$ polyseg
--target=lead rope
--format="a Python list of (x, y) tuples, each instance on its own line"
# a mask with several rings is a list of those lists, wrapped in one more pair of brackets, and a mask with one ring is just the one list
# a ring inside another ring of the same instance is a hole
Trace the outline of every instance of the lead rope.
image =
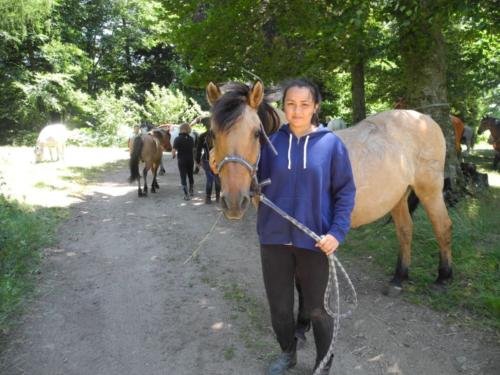
[[(358, 303), (356, 291), (350, 278), (342, 265), (336, 256), (333, 253), (327, 256), (329, 267), (329, 274), (324, 296), (324, 307), (327, 313), (334, 321), (332, 332), (332, 339), (328, 351), (315, 370), (313, 375), (319, 375), (326, 365), (333, 354), (340, 325), (340, 319), (351, 315)], [(260, 192), (259, 199), (264, 204), (272, 209), (285, 219), (293, 224), (317, 242), (321, 240), (322, 238), (303, 224), (289, 215), (277, 206)], [(353, 299), (353, 308), (342, 314), (340, 312), (340, 303), (339, 286), (337, 272), (338, 267), (349, 286)], [(334, 306), (336, 313), (330, 309), (330, 299), (332, 292), (332, 284), (335, 297), (335, 301)], [(266, 180), (259, 184), (259, 187), (269, 184), (271, 180)]]

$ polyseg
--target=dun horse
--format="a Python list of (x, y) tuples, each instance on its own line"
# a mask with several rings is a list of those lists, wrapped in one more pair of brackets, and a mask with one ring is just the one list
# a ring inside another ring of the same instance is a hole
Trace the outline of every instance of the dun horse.
[[(341, 138), (348, 149), (357, 188), (354, 209), (352, 215), (352, 228), (373, 222), (390, 212), (395, 223), (400, 244), (400, 251), (394, 276), (390, 284), (398, 291), (407, 278), (411, 259), (412, 221), (408, 208), (407, 197), (412, 189), (419, 198), (431, 222), (439, 244), (440, 254), (437, 283), (444, 283), (452, 278), (451, 255), (451, 223), (442, 194), (444, 180), (445, 140), (439, 125), (428, 116), (411, 110), (392, 110), (369, 117), (353, 127), (338, 131), (334, 133)], [(279, 123), (275, 116), (270, 116), (271, 106), (265, 101), (262, 82), (257, 82), (251, 88), (243, 84), (232, 84), (227, 90), (210, 83), (207, 87), (207, 97), (212, 107), (212, 129), (215, 135), (215, 140), (212, 163), (217, 165), (222, 187), (221, 203), (225, 216), (230, 219), (241, 219), (256, 185), (254, 181), (261, 147), (260, 139), (263, 130), (270, 134), (278, 128)]]
[(486, 130), (490, 130), (490, 137), (489, 142), (493, 147), (495, 151), (495, 155), (493, 163), (493, 168), (496, 168), (500, 159), (500, 120), (493, 117), (486, 117), (481, 120), (480, 126), (478, 130), (478, 134), (480, 134)]
[[(161, 163), (164, 147), (167, 149), (171, 149), (170, 142), (170, 134), (168, 130), (164, 129), (154, 128), (149, 133), (136, 137), (133, 144), (129, 163), (130, 169), (129, 183), (137, 180), (138, 184), (138, 197), (146, 196), (148, 191), (147, 182), (147, 174), (150, 169), (153, 174), (153, 180), (151, 186), (151, 192), (155, 193), (159, 186), (157, 180), (157, 171)], [(145, 162), (143, 170), (144, 187), (141, 190), (141, 179), (139, 171), (139, 162), (141, 161)]]

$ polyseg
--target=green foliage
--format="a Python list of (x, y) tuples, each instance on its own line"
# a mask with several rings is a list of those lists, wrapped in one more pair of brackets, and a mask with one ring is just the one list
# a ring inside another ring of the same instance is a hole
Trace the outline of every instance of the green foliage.
[(92, 119), (94, 137), (96, 145), (101, 146), (123, 145), (130, 130), (134, 125), (140, 122), (141, 107), (134, 99), (136, 94), (133, 85), (125, 85), (120, 88), (120, 96), (114, 96), (114, 90), (107, 90), (98, 95), (92, 105), (93, 121)]
[(144, 114), (145, 119), (156, 125), (167, 123), (173, 123), (178, 124), (184, 122), (189, 122), (203, 113), (200, 107), (194, 100), (187, 98), (180, 90), (166, 88), (153, 84), (151, 91), (146, 91), (145, 95)]
[(40, 260), (43, 254), (39, 251), (53, 242), (53, 233), (56, 225), (64, 213), (60, 209), (30, 208), (14, 201), (10, 201), (0, 194), (0, 332), (7, 328), (7, 318), (15, 312), (29, 291), (33, 289), (33, 277), (37, 272)]
[[(452, 249), (454, 272), (454, 279), (446, 293), (433, 292), (431, 286), (436, 277), (439, 249), (430, 223), (421, 207), (416, 211), (414, 217), (414, 230), (412, 262), (410, 270), (410, 281), (405, 290), (406, 297), (414, 302), (425, 303), (441, 311), (453, 311), (452, 315), (462, 316), (464, 310), (500, 330), (500, 254), (498, 250), (498, 211), (500, 207), (500, 189), (491, 187), (491, 191), (478, 198), (470, 198), (459, 203), (457, 207), (449, 210), (453, 225)], [(376, 223), (352, 231), (342, 253), (345, 256), (365, 259), (369, 256), (386, 271), (388, 277), (393, 273), (400, 245), (397, 240), (394, 225), (384, 225), (384, 219)]]
[(69, 106), (70, 102), (70, 93), (73, 89), (69, 75), (58, 73), (35, 73), (33, 79), (27, 82), (15, 82), (14, 85), (18, 87), (24, 94), (19, 117), (21, 121), (29, 121), (32, 123), (38, 123), (40, 128), (47, 123), (51, 112), (63, 112), (65, 108)]
[(55, 3), (55, 0), (26, 0), (22, 1), (0, 0), (0, 13), (3, 15), (0, 18), (0, 35), (3, 39), (19, 43), (27, 36), (31, 29), (36, 30), (40, 30), (44, 28), (44, 22), (49, 15)]

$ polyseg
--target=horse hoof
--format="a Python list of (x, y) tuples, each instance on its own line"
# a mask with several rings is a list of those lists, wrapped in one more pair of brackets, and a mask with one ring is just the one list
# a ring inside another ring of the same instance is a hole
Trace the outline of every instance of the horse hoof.
[(383, 294), (387, 296), (392, 298), (397, 297), (402, 294), (403, 290), (402, 286), (392, 284), (388, 284), (390, 285), (387, 285), (383, 288), (382, 293)]

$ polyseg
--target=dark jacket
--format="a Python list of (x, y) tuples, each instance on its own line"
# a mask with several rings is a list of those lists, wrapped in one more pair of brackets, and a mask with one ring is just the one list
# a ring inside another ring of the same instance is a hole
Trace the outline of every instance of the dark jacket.
[[(287, 124), (269, 138), (278, 151), (278, 156), (274, 155), (268, 146), (263, 146), (259, 168), (259, 180), (271, 178), (271, 184), (262, 188), (262, 192), (279, 207), (319, 235), (331, 234), (342, 244), (350, 227), (352, 210), (354, 206), (355, 188), (348, 152), (340, 138), (326, 128), (319, 127), (313, 132), (299, 138), (295, 137)], [(315, 245), (315, 241), (265, 205), (261, 204), (258, 211), (257, 230), (261, 244), (291, 244), (297, 247), (320, 251)]]
[(194, 141), (192, 137), (185, 133), (180, 133), (178, 137), (174, 141), (173, 148), (177, 150), (177, 156), (179, 161), (193, 161), (193, 157)]

